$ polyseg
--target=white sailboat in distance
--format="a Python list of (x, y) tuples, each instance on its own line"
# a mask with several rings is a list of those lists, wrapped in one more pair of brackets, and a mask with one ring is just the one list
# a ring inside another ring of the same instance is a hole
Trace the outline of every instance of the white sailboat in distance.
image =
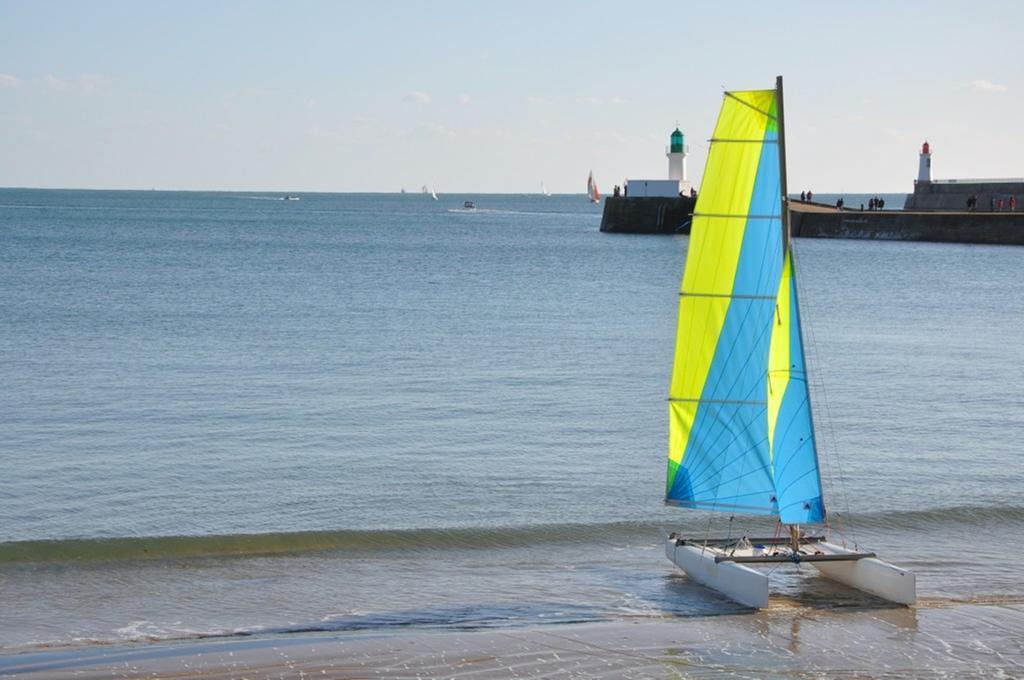
[(546, 188), (545, 184), (542, 180), (541, 185), (541, 194), (548, 197), (552, 195), (550, 193)]
[(592, 170), (589, 172), (587, 184), (587, 192), (588, 200), (592, 203), (599, 203), (601, 199), (601, 195), (596, 182), (594, 179)]
[(769, 577), (750, 566), (809, 563), (826, 577), (896, 603), (913, 604), (916, 600), (916, 575), (860, 551), (805, 532), (805, 524), (830, 530), (822, 491), (804, 356), (786, 197), (785, 133), (781, 76), (772, 90), (726, 92), (710, 147), (701, 190), (695, 207), (679, 301), (679, 320), (669, 402), (669, 447), (665, 499), (667, 505), (738, 515), (761, 515), (779, 518), (774, 537), (713, 538), (708, 535), (669, 534), (665, 544), (666, 556), (692, 579), (752, 608), (768, 607)]

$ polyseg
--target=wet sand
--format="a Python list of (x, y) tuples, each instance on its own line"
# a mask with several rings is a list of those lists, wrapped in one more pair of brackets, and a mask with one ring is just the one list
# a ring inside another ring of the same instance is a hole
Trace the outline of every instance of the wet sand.
[(1024, 677), (1024, 604), (962, 604), (935, 601), (911, 608), (840, 610), (817, 610), (776, 604), (768, 611), (750, 614), (458, 631), (419, 629), (387, 634), (318, 634), (214, 639), (58, 650), (0, 657), (0, 674), (28, 678), (125, 678), (148, 677), (205, 678), (320, 677), (349, 678), (477, 678), (568, 677), (591, 678), (704, 677), (724, 674), (742, 677)]

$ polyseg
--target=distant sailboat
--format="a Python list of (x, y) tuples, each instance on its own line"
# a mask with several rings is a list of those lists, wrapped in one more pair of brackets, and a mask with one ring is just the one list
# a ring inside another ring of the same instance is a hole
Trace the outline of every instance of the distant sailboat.
[(726, 92), (708, 155), (702, 188), (695, 207), (679, 300), (679, 319), (669, 402), (669, 443), (665, 504), (735, 515), (761, 515), (779, 518), (775, 537), (717, 538), (671, 534), (665, 544), (666, 556), (692, 579), (752, 608), (768, 607), (768, 576), (749, 567), (753, 564), (810, 563), (826, 577), (903, 605), (916, 601), (915, 574), (877, 559), (874, 554), (833, 544), (826, 537), (806, 535), (800, 525), (828, 525), (818, 463), (798, 307), (795, 265), (790, 237), (785, 177), (785, 137), (781, 76), (774, 90)]
[(544, 182), (542, 180), (541, 185), (541, 191), (542, 195), (547, 196), (551, 196), (550, 192), (546, 189)]
[(438, 200), (438, 196), (432, 186), (430, 191), (432, 199), (436, 202)]
[(590, 171), (587, 183), (587, 190), (588, 200), (593, 203), (599, 203), (601, 199), (601, 195), (596, 182), (594, 179), (592, 171)]

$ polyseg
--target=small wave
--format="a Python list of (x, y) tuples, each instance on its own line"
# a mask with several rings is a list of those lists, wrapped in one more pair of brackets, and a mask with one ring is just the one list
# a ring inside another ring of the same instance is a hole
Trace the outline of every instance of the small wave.
[(252, 632), (236, 631), (232, 635), (241, 636), (253, 634), (283, 634), (377, 630), (411, 627), (439, 627), (465, 629), (505, 628), (530, 625), (595, 622), (603, 619), (603, 614), (598, 608), (585, 605), (565, 603), (524, 603), (520, 604), (486, 604), (443, 607), (331, 617), (313, 624), (261, 629)]
[(936, 596), (926, 597), (919, 597), (915, 607), (919, 609), (944, 608), (957, 607), (966, 605), (985, 606), (1017, 606), (1024, 605), (1024, 595), (1004, 594), (980, 594), (960, 597), (940, 597)]
[(447, 212), (452, 213), (475, 214), (496, 214), (509, 215), (532, 216), (547, 216), (580, 217), (590, 219), (595, 217), (596, 213), (583, 213), (559, 211), (530, 211), (484, 208), (448, 208)]
[[(460, 550), (525, 547), (561, 543), (613, 544), (619, 546), (658, 545), (662, 529), (658, 520), (589, 524), (573, 523), (502, 527), (481, 527), (319, 531), (248, 534), (57, 539), (16, 541), (0, 543), (0, 565), (31, 563), (54, 563), (184, 559), (205, 557), (264, 556), (318, 552), (359, 553), (399, 550)], [(936, 509), (853, 514), (845, 518), (850, 525), (859, 528), (928, 530), (938, 527), (997, 527), (1024, 523), (1024, 506), (954, 506)]]
[(1009, 524), (1018, 524), (1024, 522), (1024, 506), (973, 506), (963, 505), (923, 510), (893, 511), (864, 513), (851, 515), (851, 520), (859, 527), (915, 529), (933, 529), (938, 526), (999, 526)]
[(177, 559), (202, 557), (259, 556), (316, 552), (354, 552), (398, 550), (441, 550), (528, 546), (540, 544), (635, 540), (639, 535), (656, 541), (659, 534), (656, 525), (644, 522), (625, 522), (602, 524), (567, 524), (485, 528), (445, 528), (398, 530), (348, 530), (193, 536), (169, 536), (35, 540), (0, 543), (0, 564), (91, 562)]

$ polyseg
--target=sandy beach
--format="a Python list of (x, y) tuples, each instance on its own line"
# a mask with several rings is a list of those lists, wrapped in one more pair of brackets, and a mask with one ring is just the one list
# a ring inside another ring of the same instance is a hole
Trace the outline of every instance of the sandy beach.
[(1024, 672), (1024, 603), (959, 604), (946, 601), (927, 601), (917, 607), (825, 612), (792, 607), (782, 600), (767, 611), (754, 614), (460, 631), (414, 630), (396, 634), (321, 634), (209, 639), (172, 643), (143, 643), (13, 655), (0, 660), (0, 675), (28, 678), (127, 678), (150, 677), (201, 678), (325, 677), (340, 678), (481, 678), (566, 677), (591, 678), (704, 677), (725, 675), (741, 677), (1020, 677)]

